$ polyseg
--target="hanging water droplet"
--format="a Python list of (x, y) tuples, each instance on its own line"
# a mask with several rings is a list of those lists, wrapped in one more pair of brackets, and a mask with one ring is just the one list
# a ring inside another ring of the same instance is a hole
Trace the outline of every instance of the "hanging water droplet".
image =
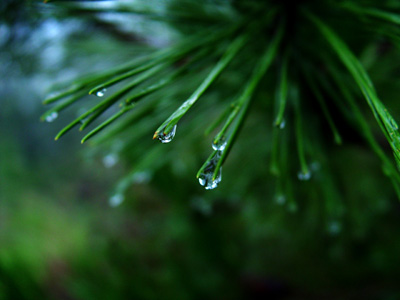
[(112, 153), (103, 157), (103, 165), (107, 168), (111, 168), (111, 167), (115, 166), (119, 159), (117, 155)]
[(104, 89), (97, 91), (96, 94), (97, 97), (103, 97), (106, 91), (105, 87)]
[(148, 171), (144, 171), (140, 172), (136, 172), (133, 176), (132, 179), (132, 183), (139, 184), (144, 184), (148, 183), (151, 179), (152, 178), (152, 174)]
[(219, 169), (216, 177), (213, 181), (213, 175), (219, 159), (220, 157), (221, 152), (217, 151), (214, 157), (210, 160), (208, 164), (198, 178), (200, 185), (204, 186), (206, 190), (215, 189), (222, 180), (222, 167)]
[(121, 194), (116, 194), (111, 197), (110, 197), (109, 201), (109, 205), (112, 207), (115, 207), (120, 205), (124, 200), (124, 196)]
[(227, 144), (227, 142), (225, 138), (221, 138), (217, 143), (212, 142), (212, 148), (215, 150), (223, 151), (225, 148)]
[(167, 143), (171, 142), (174, 137), (176, 133), (176, 131), (177, 125), (175, 125), (169, 133), (165, 134), (163, 130), (159, 132), (157, 136), (158, 140), (162, 143)]
[(282, 205), (286, 203), (286, 197), (282, 194), (277, 194), (275, 197), (275, 202), (280, 205)]
[(308, 171), (304, 173), (303, 171), (300, 171), (298, 174), (298, 179), (304, 181), (306, 181), (310, 179), (311, 177), (311, 173), (312, 172)]
[(341, 224), (339, 223), (341, 222), (335, 221), (331, 221), (328, 225), (328, 231), (331, 235), (335, 235), (339, 234), (342, 228)]
[(216, 180), (212, 180), (212, 174), (214, 173), (204, 173), (199, 176), (199, 181), (200, 185), (204, 186), (206, 190), (208, 190), (215, 189), (221, 181), (222, 177), (222, 169), (221, 167), (215, 179)]
[(45, 118), (46, 122), (53, 122), (56, 118), (57, 120), (58, 114), (57, 112), (53, 112), (50, 114)]
[(281, 129), (284, 129), (286, 124), (286, 121), (283, 119), (279, 125), (280, 130)]

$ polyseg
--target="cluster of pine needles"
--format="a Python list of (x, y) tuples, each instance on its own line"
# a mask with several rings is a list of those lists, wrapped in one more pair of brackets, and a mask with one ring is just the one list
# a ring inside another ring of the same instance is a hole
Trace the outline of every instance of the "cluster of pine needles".
[[(269, 170), (277, 179), (277, 196), (283, 197), (289, 193), (287, 184), (293, 169), (299, 170), (295, 177), (303, 181), (312, 178), (313, 166), (309, 160), (308, 133), (304, 126), (311, 114), (321, 124), (325, 124), (333, 143), (340, 145), (344, 140), (337, 124), (345, 120), (356, 129), (380, 159), (384, 172), (392, 181), (397, 192), (400, 197), (400, 176), (395, 163), (400, 164), (400, 136), (396, 122), (379, 97), (367, 71), (358, 57), (365, 48), (387, 42), (400, 49), (400, 2), (393, 0), (371, 1), (367, 0), (323, 1), (217, 1), (177, 0), (168, 2), (172, 9), (152, 12), (136, 10), (135, 4), (125, 4), (113, 10), (160, 21), (183, 32), (179, 41), (168, 47), (154, 50), (127, 63), (69, 82), (67, 87), (47, 98), (43, 103), (55, 105), (42, 116), (43, 120), (51, 121), (63, 110), (73, 105), (79, 105), (86, 95), (98, 95), (99, 101), (62, 129), (56, 136), (56, 140), (75, 127), (83, 130), (96, 121), (108, 110), (114, 107), (114, 114), (98, 124), (82, 138), (82, 144), (96, 136), (95, 144), (111, 139), (124, 132), (134, 132), (140, 119), (157, 115), (160, 109), (165, 110), (165, 101), (172, 97), (183, 97), (175, 92), (186, 82), (195, 82), (200, 74), (206, 73), (192, 93), (171, 110), (168, 117), (156, 127), (153, 138), (165, 143), (171, 142), (175, 135), (179, 136), (178, 123), (192, 108), (207, 93), (219, 88), (217, 79), (227, 72), (243, 72), (242, 86), (233, 86), (235, 94), (228, 104), (224, 103), (218, 118), (206, 120), (210, 124), (205, 133), (217, 132), (211, 142), (213, 150), (196, 175), (200, 182), (207, 190), (217, 187), (221, 180), (221, 169), (237, 139), (240, 131), (255, 102), (265, 100), (260, 96), (262, 92), (273, 95), (270, 114), (265, 120), (270, 120), (271, 134), (265, 141), (271, 145)], [(367, 105), (393, 152), (394, 159), (387, 154), (386, 146), (379, 143), (372, 130), (364, 111)], [(103, 9), (75, 2), (67, 4), (62, 2), (53, 4), (67, 10), (95, 13)], [(288, 161), (289, 152), (296, 153), (295, 169)], [(177, 11), (172, 8), (180, 5), (193, 9)], [(119, 87), (110, 93), (105, 90), (114, 86)], [(184, 27), (192, 29), (190, 34), (185, 33)], [(141, 160), (147, 161), (145, 152)], [(294, 147), (288, 145), (293, 140)]]

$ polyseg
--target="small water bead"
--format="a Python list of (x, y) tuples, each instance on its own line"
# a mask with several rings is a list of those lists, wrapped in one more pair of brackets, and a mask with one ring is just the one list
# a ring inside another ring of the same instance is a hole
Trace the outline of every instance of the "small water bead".
[(114, 166), (115, 166), (119, 159), (117, 155), (112, 153), (107, 155), (103, 158), (103, 164), (106, 168), (110, 168)]
[(58, 114), (57, 112), (53, 112), (50, 114), (45, 118), (46, 122), (53, 122), (56, 118), (57, 120)]
[(124, 196), (121, 194), (116, 194), (111, 197), (110, 197), (109, 201), (109, 205), (112, 207), (116, 207), (120, 205), (124, 200)]
[(167, 143), (171, 142), (174, 137), (176, 133), (176, 131), (177, 125), (175, 125), (169, 133), (165, 134), (163, 131), (159, 132), (157, 137), (160, 142), (163, 143)]
[(301, 171), (298, 174), (298, 179), (302, 181), (308, 181), (311, 177), (311, 173), (312, 172), (308, 171), (305, 173)]
[(149, 182), (152, 178), (152, 174), (148, 171), (140, 171), (142, 172), (137, 172), (133, 175), (132, 179), (132, 183), (137, 184), (145, 184)]
[(212, 142), (212, 148), (215, 150), (223, 151), (225, 148), (227, 144), (227, 141), (225, 139), (221, 139), (216, 143)]
[(106, 90), (104, 87), (104, 89), (97, 91), (96, 94), (97, 97), (103, 97), (105, 94)]
[(279, 125), (279, 128), (282, 129), (284, 129), (286, 125), (286, 121), (284, 120), (283, 119)]

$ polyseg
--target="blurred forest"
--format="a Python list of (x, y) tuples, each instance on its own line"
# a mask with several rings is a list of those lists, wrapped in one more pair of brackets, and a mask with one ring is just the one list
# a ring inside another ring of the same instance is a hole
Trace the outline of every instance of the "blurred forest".
[[(351, 181), (351, 189), (340, 183), (341, 195), (333, 205), (339, 205), (345, 211), (340, 219), (332, 218), (314, 190), (312, 182), (304, 182), (299, 195), (304, 195), (302, 191), (311, 191), (309, 199), (301, 196), (296, 206), (274, 200), (273, 183), (267, 169), (264, 154), (269, 145), (260, 145), (259, 138), (262, 133), (253, 135), (253, 129), (262, 116), (256, 111), (252, 112), (241, 134), (241, 149), (233, 151), (225, 167), (223, 182), (215, 191), (205, 191), (193, 176), (208, 153), (209, 141), (198, 141), (195, 134), (168, 146), (150, 141), (158, 122), (151, 128), (141, 128), (149, 138), (142, 144), (163, 154), (155, 169), (136, 173), (124, 196), (113, 193), (120, 180), (130, 171), (130, 156), (114, 154), (112, 147), (118, 147), (118, 140), (109, 147), (97, 148), (79, 144), (79, 132), (71, 132), (56, 143), (53, 138), (63, 125), (78, 114), (78, 109), (68, 109), (50, 124), (38, 120), (44, 110), (41, 102), (55, 83), (70, 79), (90, 70), (100, 70), (128, 60), (131, 56), (142, 53), (150, 46), (161, 47), (179, 38), (179, 33), (156, 22), (147, 23), (140, 17), (127, 21), (126, 16), (105, 13), (96, 15), (65, 14), (51, 6), (33, 1), (1, 0), (0, 5), (0, 243), (0, 300), (17, 299), (376, 299), (400, 299), (400, 206), (390, 182), (382, 173), (378, 161), (365, 144), (356, 138), (340, 147), (327, 147), (330, 165), (342, 182)], [(376, 76), (383, 94), (397, 93), (398, 89), (385, 88), (385, 80), (379, 77), (379, 69), (394, 62), (383, 57)], [(389, 105), (395, 116), (400, 112), (400, 105), (394, 100)], [(235, 82), (237, 73), (222, 80)], [(203, 131), (208, 120), (197, 120)], [(211, 103), (220, 95), (211, 93)], [(199, 108), (214, 114), (210, 107)]]

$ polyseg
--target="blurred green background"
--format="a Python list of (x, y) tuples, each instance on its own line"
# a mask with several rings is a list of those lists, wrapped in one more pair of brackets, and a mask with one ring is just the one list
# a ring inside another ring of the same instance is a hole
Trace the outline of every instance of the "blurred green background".
[[(54, 82), (72, 78), (89, 69), (101, 69), (128, 59), (134, 53), (144, 51), (138, 33), (127, 30), (123, 25), (125, 20), (114, 14), (89, 18), (85, 16), (62, 16), (36, 3), (14, 0), (3, 0), (0, 4), (0, 97), (1, 101), (0, 126), (0, 300), (11, 299), (400, 299), (400, 207), (388, 180), (381, 175), (379, 165), (373, 154), (363, 145), (356, 143), (334, 150), (332, 165), (352, 157), (345, 169), (335, 170), (346, 180), (354, 180), (351, 191), (343, 190), (346, 196), (342, 204), (347, 211), (342, 220), (330, 220), (315, 195), (309, 199), (299, 199), (299, 209), (295, 212), (271, 199), (273, 183), (264, 181), (266, 170), (258, 163), (263, 156), (254, 149), (258, 142), (244, 131), (244, 143), (251, 146), (254, 152), (251, 157), (240, 157), (241, 153), (234, 153), (226, 168), (233, 170), (223, 179), (234, 184), (206, 192), (200, 187), (193, 175), (201, 160), (197, 158), (193, 168), (166, 164), (151, 172), (142, 172), (137, 176), (121, 204), (111, 201), (115, 184), (129, 169), (129, 162), (102, 149), (94, 151), (80, 145), (78, 133), (71, 133), (56, 143), (53, 135), (78, 112), (70, 109), (51, 124), (39, 122), (39, 116), (44, 112), (41, 102)], [(161, 46), (175, 35), (158, 24), (148, 25), (140, 19), (134, 22), (139, 33), (150, 38), (147, 43)], [(204, 158), (203, 147), (192, 147), (181, 150), (187, 155)], [(365, 195), (376, 199), (372, 207), (363, 203)], [(259, 175), (255, 178), (250, 176), (251, 171)], [(241, 173), (244, 163), (248, 170)], [(305, 183), (304, 190), (311, 187)]]

